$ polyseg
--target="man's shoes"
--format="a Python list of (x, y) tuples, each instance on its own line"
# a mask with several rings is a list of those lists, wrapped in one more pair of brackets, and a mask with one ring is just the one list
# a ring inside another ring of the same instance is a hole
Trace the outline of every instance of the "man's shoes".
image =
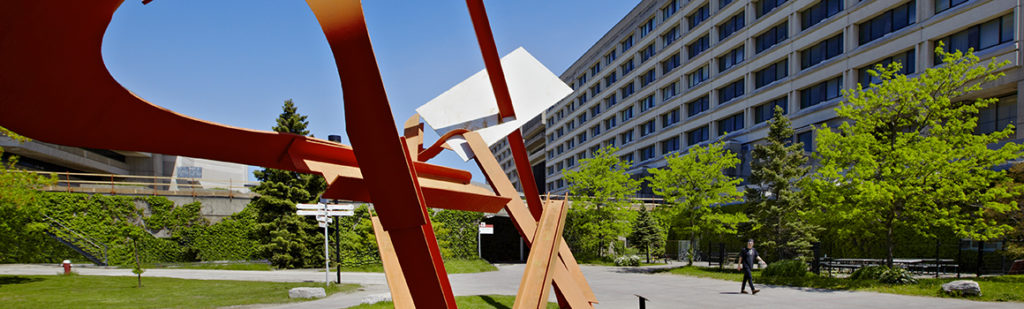
[(755, 295), (761, 290), (757, 289), (753, 289), (752, 292), (753, 295)]
[(748, 292), (744, 290), (743, 291), (742, 289), (740, 293), (744, 294), (748, 294)]

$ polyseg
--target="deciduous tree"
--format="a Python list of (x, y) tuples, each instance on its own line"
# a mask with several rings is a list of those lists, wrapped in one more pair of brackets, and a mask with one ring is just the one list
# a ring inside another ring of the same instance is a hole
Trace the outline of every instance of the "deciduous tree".
[(614, 155), (616, 148), (609, 146), (603, 148), (592, 154), (592, 158), (581, 159), (579, 170), (563, 171), (563, 175), (568, 183), (572, 204), (569, 215), (573, 220), (567, 220), (565, 231), (567, 241), (571, 239), (579, 246), (596, 249), (598, 255), (603, 255), (606, 247), (610, 251), (614, 241), (629, 234), (632, 220), (636, 214), (628, 208), (632, 202), (628, 198), (639, 190), (640, 180), (632, 179), (626, 171), (630, 168), (630, 162), (624, 162)]
[(992, 133), (975, 134), (979, 111), (995, 103), (997, 99), (983, 98), (960, 101), (981, 88), (982, 83), (993, 81), (1004, 75), (998, 72), (1007, 62), (979, 65), (980, 61), (971, 51), (947, 53), (940, 46), (935, 50), (943, 63), (913, 78), (898, 73), (901, 66), (897, 61), (886, 67), (878, 66), (869, 72), (880, 79), (881, 83), (842, 92), (845, 98), (836, 110), (838, 117), (848, 119), (837, 128), (819, 126), (817, 152), (821, 165), (811, 187), (831, 224), (848, 234), (858, 234), (882, 239), (887, 248), (887, 265), (892, 266), (893, 252), (897, 245), (894, 231), (901, 228), (913, 229), (923, 238), (932, 238), (937, 230), (952, 230), (958, 237), (985, 240), (1000, 237), (1012, 228), (985, 214), (1010, 212), (1018, 207), (1007, 200), (1020, 193), (1020, 186), (995, 186), (1006, 181), (1006, 172), (994, 170), (996, 166), (1022, 155), (1022, 146), (1012, 143), (996, 144), (1013, 136), (1013, 125)]

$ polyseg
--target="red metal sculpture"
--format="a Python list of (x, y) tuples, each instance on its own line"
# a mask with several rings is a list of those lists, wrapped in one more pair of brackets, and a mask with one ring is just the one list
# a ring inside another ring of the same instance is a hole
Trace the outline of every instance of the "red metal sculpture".
[[(197, 157), (323, 175), (329, 186), (323, 197), (372, 202), (379, 216), (379, 241), (383, 235), (391, 256), (381, 256), (399, 265), (401, 282), (389, 282), (394, 292), (396, 284), (415, 283), (415, 288), (406, 287), (410, 300), (404, 305), (425, 308), (455, 308), (454, 299), (427, 213), (427, 207), (496, 212), (505, 207), (528, 243), (545, 236), (546, 260), (538, 252), (540, 266), (528, 266), (524, 282), (545, 282), (542, 286), (520, 288), (520, 299), (527, 293), (542, 304), (552, 280), (561, 306), (577, 308), (590, 307), (596, 300), (569, 249), (558, 236), (565, 205), (542, 207), (519, 130), (508, 137), (529, 207), (524, 205), (487, 148), (474, 132), (453, 131), (428, 150), (422, 147), (422, 125), (416, 116), (407, 123), (403, 137), (397, 132), (358, 0), (307, 0), (331, 45), (344, 90), (347, 132), (353, 147), (299, 135), (244, 129), (208, 122), (181, 115), (141, 100), (115, 81), (102, 62), (101, 49), (103, 35), (121, 0), (65, 1), (0, 1), (0, 126), (42, 141), (73, 146), (150, 152)], [(466, 0), (503, 119), (515, 116), (482, 1)], [(441, 151), (440, 143), (455, 134), (466, 137), (495, 192), (469, 185), (470, 173), (424, 162)], [(538, 227), (538, 221), (553, 222)]]

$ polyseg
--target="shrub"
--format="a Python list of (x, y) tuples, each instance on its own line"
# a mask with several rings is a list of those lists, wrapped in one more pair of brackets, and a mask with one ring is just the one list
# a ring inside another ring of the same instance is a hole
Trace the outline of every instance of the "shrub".
[(783, 260), (771, 264), (762, 271), (762, 276), (769, 277), (804, 277), (807, 271), (807, 265), (803, 262), (799, 260)]
[(908, 284), (918, 282), (913, 277), (911, 273), (905, 269), (901, 268), (889, 268), (888, 266), (867, 266), (858, 269), (851, 274), (850, 279), (855, 280), (875, 280), (882, 283), (891, 284)]
[(910, 284), (917, 283), (917, 280), (913, 277), (911, 273), (905, 269), (901, 268), (891, 268), (882, 273), (878, 281), (882, 283), (893, 284)]
[(855, 280), (876, 280), (880, 279), (883, 273), (890, 269), (886, 266), (880, 266), (870, 266), (862, 267), (856, 270), (851, 274), (850, 279)]
[(616, 266), (640, 266), (640, 257), (636, 255), (623, 255), (615, 258), (614, 262)]

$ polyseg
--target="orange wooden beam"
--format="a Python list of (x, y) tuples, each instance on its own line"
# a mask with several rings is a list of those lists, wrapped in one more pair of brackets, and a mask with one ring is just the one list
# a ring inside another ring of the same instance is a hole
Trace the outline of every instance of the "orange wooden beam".
[(400, 309), (411, 308), (415, 307), (409, 288), (408, 283), (405, 279), (390, 236), (383, 228), (378, 217), (372, 216), (371, 220), (381, 259), (394, 308)]
[(542, 309), (547, 307), (548, 300), (555, 269), (560, 263), (557, 258), (558, 252), (562, 242), (562, 233), (568, 207), (565, 201), (553, 201), (549, 200), (546, 204), (541, 220), (536, 231), (524, 272), (513, 308), (518, 309), (526, 309), (531, 308)]

